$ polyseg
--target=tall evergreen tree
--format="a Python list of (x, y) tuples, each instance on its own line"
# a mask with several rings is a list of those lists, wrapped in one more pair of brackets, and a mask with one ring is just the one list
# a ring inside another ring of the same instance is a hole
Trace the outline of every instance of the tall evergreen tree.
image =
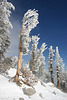
[(39, 37), (35, 35), (36, 36), (32, 36), (32, 43), (33, 41), (31, 54), (30, 66), (30, 70), (33, 71), (34, 67), (34, 61), (36, 58), (38, 51), (37, 47), (39, 39), (41, 39)]
[(56, 69), (57, 81), (57, 86), (59, 89), (60, 85), (61, 80), (62, 82), (64, 68), (63, 60), (60, 56), (58, 49), (58, 47), (56, 47), (56, 51), (55, 58)]
[(46, 45), (47, 44), (43, 43), (40, 49), (37, 49), (38, 42), (40, 38), (37, 36), (33, 36), (32, 39), (33, 42), (32, 47), (31, 55), (30, 66), (31, 70), (39, 79), (43, 80), (44, 76), (43, 78), (44, 74), (45, 68), (45, 57), (43, 56), (43, 52), (47, 49), (46, 46)]
[(11, 13), (10, 9), (13, 8), (13, 11), (15, 9), (13, 5), (10, 3), (6, 1), (8, 0), (0, 0), (0, 62), (4, 57), (5, 52), (6, 53), (9, 48), (10, 44), (10, 38), (8, 34), (6, 33), (9, 33), (9, 27), (13, 28), (12, 27), (12, 25), (10, 21), (9, 20), (10, 15)]
[(50, 46), (49, 51), (49, 58), (48, 65), (50, 66), (49, 69), (51, 77), (51, 82), (54, 83), (53, 70), (53, 58), (55, 50), (52, 49), (52, 46)]

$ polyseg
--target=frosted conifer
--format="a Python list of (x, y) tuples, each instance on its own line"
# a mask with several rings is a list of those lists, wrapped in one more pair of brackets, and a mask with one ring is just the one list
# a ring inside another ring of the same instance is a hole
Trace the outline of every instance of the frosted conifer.
[(4, 59), (4, 54), (6, 53), (9, 48), (10, 44), (10, 38), (8, 34), (6, 33), (9, 33), (9, 29), (10, 27), (13, 28), (11, 22), (10, 23), (9, 18), (11, 13), (10, 9), (13, 8), (13, 11), (15, 9), (13, 5), (10, 3), (6, 1), (8, 0), (0, 0), (0, 61), (3, 57)]
[(36, 60), (36, 58), (38, 50), (37, 48), (38, 42), (40, 38), (39, 37), (35, 35), (36, 36), (32, 36), (32, 42), (33, 42), (32, 46), (31, 57), (32, 57), (30, 63), (30, 68), (32, 72), (34, 65), (34, 60)]
[(52, 49), (52, 46), (50, 46), (49, 51), (49, 59), (48, 64), (50, 67), (49, 66), (49, 70), (51, 77), (51, 82), (54, 83), (53, 70), (53, 58), (55, 50)]
[(44, 58), (43, 53), (45, 50), (46, 48), (47, 50), (46, 45), (47, 44), (43, 43), (40, 49), (37, 49), (38, 42), (40, 38), (37, 36), (32, 36), (32, 43), (33, 41), (31, 54), (30, 67), (31, 71), (40, 79), (43, 80), (44, 70), (45, 72), (44, 68), (45, 70), (45, 56)]
[(57, 81), (57, 87), (61, 86), (60, 85), (61, 80), (62, 82), (64, 68), (63, 60), (60, 56), (58, 49), (58, 47), (56, 47), (56, 52), (55, 59), (56, 69)]

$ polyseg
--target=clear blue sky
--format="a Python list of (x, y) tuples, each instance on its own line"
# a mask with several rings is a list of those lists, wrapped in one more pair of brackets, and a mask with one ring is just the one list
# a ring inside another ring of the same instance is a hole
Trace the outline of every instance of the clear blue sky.
[[(14, 27), (13, 31), (12, 29), (11, 31), (11, 35), (10, 33), (11, 39), (11, 48), (9, 53), (7, 54), (10, 55), (14, 55), (14, 56), (16, 55), (17, 57), (18, 53), (18, 44), (19, 38), (16, 38), (19, 36), (16, 34), (19, 34), (22, 22), (22, 19), (25, 12), (29, 9), (34, 9), (34, 8), (38, 10), (39, 16), (39, 25), (37, 25), (37, 27), (33, 29), (33, 32), (32, 30), (31, 35), (40, 34), (40, 42), (38, 47), (40, 47), (43, 42), (46, 42), (49, 49), (49, 46), (52, 45), (55, 50), (56, 45), (57, 46), (59, 47), (59, 51), (60, 55), (63, 59), (65, 64), (65, 69), (67, 69), (67, 0), (7, 0), (12, 3), (13, 3), (13, 4), (15, 7), (15, 11), (12, 11), (12, 14), (10, 19)], [(48, 49), (44, 52), (44, 54), (46, 58), (46, 64), (45, 68), (46, 66), (48, 67), (47, 61), (48, 59), (48, 53), (49, 53)]]

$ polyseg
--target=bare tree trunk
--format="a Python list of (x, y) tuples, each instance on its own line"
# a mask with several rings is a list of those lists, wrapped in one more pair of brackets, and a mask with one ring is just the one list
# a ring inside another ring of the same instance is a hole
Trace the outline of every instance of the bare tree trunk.
[(32, 72), (34, 68), (34, 65), (33, 63), (30, 69)]
[[(50, 70), (51, 78), (51, 82), (54, 83), (53, 72), (53, 64), (50, 64)], [(52, 62), (53, 56), (52, 58), (52, 54), (51, 53), (50, 62)]]
[(54, 83), (53, 76), (53, 71), (51, 71), (51, 82)]
[(32, 72), (34, 68), (34, 52), (32, 52), (32, 65), (30, 69)]
[(59, 80), (57, 80), (57, 87), (59, 88), (60, 87)]
[[(57, 71), (57, 86), (59, 89), (60, 86), (59, 77), (58, 73), (59, 74)], [(57, 70), (58, 72), (58, 68), (57, 66)]]
[(19, 48), (19, 52), (18, 61), (18, 65), (16, 75), (15, 81), (17, 82), (18, 81), (21, 68), (21, 56), (22, 58), (21, 51), (21, 47), (22, 35), (23, 23), (20, 31), (20, 35)]
[(25, 84), (29, 86), (31, 86), (28, 82), (28, 80), (25, 81), (21, 79), (21, 81)]
[(18, 80), (21, 67), (21, 42), (22, 36), (20, 34), (20, 38), (19, 47), (19, 52), (18, 61), (18, 65), (16, 75), (16, 83)]
[(52, 68), (53, 68), (51, 63), (50, 68), (51, 69), (52, 69), (50, 72), (51, 74), (51, 82), (54, 83), (53, 76), (53, 70)]

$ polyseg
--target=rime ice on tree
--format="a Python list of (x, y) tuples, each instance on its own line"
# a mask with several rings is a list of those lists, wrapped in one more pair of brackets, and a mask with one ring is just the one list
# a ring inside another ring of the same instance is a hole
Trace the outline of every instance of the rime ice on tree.
[(50, 46), (49, 51), (49, 58), (48, 65), (50, 66), (49, 69), (51, 76), (51, 82), (54, 83), (53, 74), (53, 58), (54, 54), (52, 54), (56, 51), (52, 49), (52, 46)]
[(62, 81), (63, 76), (64, 66), (63, 61), (59, 54), (58, 47), (56, 47), (56, 52), (55, 59), (56, 69), (57, 81), (57, 87), (61, 86), (60, 85), (61, 80)]
[(43, 52), (47, 49), (46, 46), (47, 46), (44, 42), (42, 45), (40, 49), (37, 49), (38, 42), (40, 38), (37, 36), (32, 36), (32, 43), (33, 41), (31, 54), (30, 67), (32, 72), (33, 70), (33, 72), (38, 78), (42, 80), (44, 75), (45, 63), (45, 57), (43, 56)]
[(32, 57), (30, 63), (30, 67), (31, 71), (33, 71), (34, 65), (35, 60), (34, 62), (35, 59), (36, 61), (36, 56), (38, 51), (37, 48), (38, 42), (40, 38), (39, 37), (35, 35), (36, 36), (32, 36), (32, 42), (33, 42), (32, 46), (31, 57)]
[(28, 51), (29, 44), (31, 40), (30, 36), (29, 35), (32, 29), (36, 27), (39, 22), (38, 21), (38, 15), (37, 10), (33, 9), (34, 10), (29, 9), (24, 15), (22, 22), (22, 26), (20, 31), (20, 35), (19, 48), (19, 53), (18, 62), (18, 66), (16, 76), (16, 81), (18, 81), (18, 79), (21, 67), (21, 57), (22, 55), (20, 54), (24, 54), (24, 55), (28, 54), (29, 49)]
[(13, 11), (15, 9), (13, 5), (10, 3), (6, 1), (8, 0), (0, 0), (0, 59), (1, 61), (3, 57), (4, 59), (4, 54), (6, 53), (9, 48), (10, 44), (10, 38), (8, 34), (6, 33), (9, 33), (9, 27), (13, 28), (12, 27), (12, 25), (10, 21), (9, 20), (10, 15), (11, 13), (10, 9), (13, 8)]

